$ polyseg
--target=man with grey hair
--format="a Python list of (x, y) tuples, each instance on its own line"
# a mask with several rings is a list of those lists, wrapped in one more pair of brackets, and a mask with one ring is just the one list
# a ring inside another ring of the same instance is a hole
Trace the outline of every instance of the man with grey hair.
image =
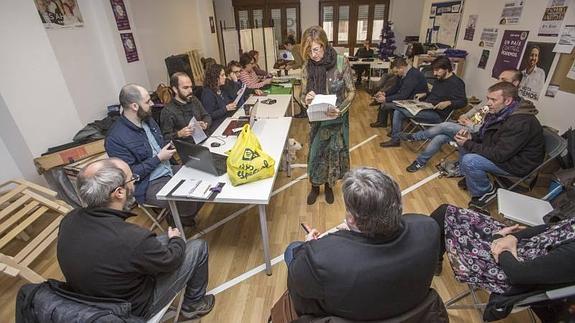
[(157, 237), (153, 232), (125, 221), (134, 214), (127, 212), (133, 200), (134, 182), (139, 179), (121, 159), (112, 158), (94, 162), (84, 167), (78, 175), (77, 189), (85, 207), (71, 211), (62, 221), (59, 230), (57, 250), (58, 261), (67, 283), (68, 288), (73, 292), (86, 296), (127, 301), (131, 303), (132, 315), (149, 318), (156, 314), (171, 301), (180, 290), (186, 287), (181, 314), (188, 318), (197, 318), (210, 312), (214, 305), (214, 295), (205, 295), (208, 279), (208, 250), (206, 242), (202, 240), (184, 241), (178, 229), (168, 228), (167, 235)]
[(426, 216), (412, 214), (402, 216), (401, 192), (396, 182), (382, 171), (367, 166), (348, 172), (343, 181), (342, 188), (346, 212), (345, 223), (340, 226), (338, 231), (323, 236), (315, 229), (310, 229), (305, 242), (295, 242), (288, 246), (284, 258), (288, 268), (288, 291), (297, 315), (310, 315), (316, 317), (335, 316), (355, 321), (367, 321), (387, 319), (404, 313), (416, 307), (427, 297), (439, 253), (439, 227), (432, 219)]
[[(156, 195), (171, 178), (178, 168), (171, 166), (169, 161), (176, 151), (172, 144), (164, 142), (161, 131), (157, 123), (151, 117), (151, 107), (152, 103), (148, 91), (141, 86), (134, 84), (128, 84), (121, 89), (119, 100), (123, 110), (123, 114), (114, 124), (108, 133), (105, 142), (106, 151), (110, 157), (117, 157), (129, 165), (133, 173), (139, 176), (139, 180), (135, 182), (135, 199), (140, 203), (145, 203), (164, 208), (168, 207), (167, 201), (157, 199)], [(191, 202), (177, 202), (183, 225), (195, 226), (194, 218), (203, 203)]]

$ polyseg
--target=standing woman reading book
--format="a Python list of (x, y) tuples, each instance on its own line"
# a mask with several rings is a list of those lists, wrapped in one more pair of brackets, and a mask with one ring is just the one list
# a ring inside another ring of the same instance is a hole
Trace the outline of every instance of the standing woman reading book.
[(321, 185), (325, 185), (325, 201), (330, 204), (334, 202), (334, 197), (332, 188), (337, 180), (341, 179), (350, 168), (349, 149), (349, 127), (348, 110), (351, 105), (355, 92), (350, 65), (343, 55), (339, 55), (329, 44), (325, 31), (319, 26), (314, 26), (307, 29), (302, 36), (302, 55), (304, 59), (302, 70), (302, 100), (307, 106), (311, 103), (316, 94), (337, 94), (336, 108), (328, 112), (328, 116), (337, 118), (332, 120), (312, 122), (309, 136), (308, 175), (312, 186), (307, 198), (307, 205), (315, 204)]

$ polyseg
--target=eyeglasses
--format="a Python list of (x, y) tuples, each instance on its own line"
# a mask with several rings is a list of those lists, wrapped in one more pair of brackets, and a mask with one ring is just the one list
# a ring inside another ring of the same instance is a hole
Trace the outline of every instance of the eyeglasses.
[(323, 49), (323, 47), (319, 46), (321, 47), (310, 48), (310, 52), (315, 53), (315, 54), (320, 53)]
[(241, 70), (234, 70), (236, 71), (232, 70), (231, 73), (237, 74), (241, 72)]
[(123, 184), (125, 185), (133, 181), (136, 182), (138, 182), (140, 180), (140, 176), (137, 174), (133, 174), (131, 178)]
[(140, 180), (140, 176), (137, 174), (133, 174), (131, 178), (123, 183), (123, 185), (115, 187), (114, 189), (110, 191), (110, 195), (111, 194), (119, 188), (122, 187), (126, 186), (128, 183), (133, 182), (138, 182)]

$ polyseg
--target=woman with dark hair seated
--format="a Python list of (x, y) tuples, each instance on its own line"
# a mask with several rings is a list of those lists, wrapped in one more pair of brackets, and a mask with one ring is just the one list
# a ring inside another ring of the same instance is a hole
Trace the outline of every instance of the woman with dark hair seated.
[(208, 66), (205, 74), (204, 85), (202, 92), (201, 99), (203, 105), (205, 109), (210, 115), (213, 121), (209, 131), (211, 133), (216, 129), (227, 116), (232, 114), (238, 108), (234, 102), (228, 103), (223, 94), (220, 87), (225, 84), (226, 78), (225, 72), (223, 66), (218, 64), (212, 64)]
[(251, 50), (247, 53), (254, 59), (254, 64), (253, 69), (256, 74), (257, 75), (261, 78), (270, 78), (273, 76), (265, 70), (264, 70), (260, 67), (258, 62), (259, 58), (259, 52), (256, 50)]
[[(508, 227), (486, 215), (451, 205), (445, 204), (436, 209), (431, 215), (442, 228), (441, 251), (436, 275), (440, 273), (443, 253), (446, 252), (457, 280), (491, 291), (490, 305), (497, 299), (507, 306), (508, 312), (499, 310), (499, 314), (508, 315), (514, 303), (538, 291), (544, 291), (575, 284), (575, 218), (567, 219), (554, 224), (546, 224), (527, 228), (516, 225)], [(565, 310), (568, 304), (562, 302), (558, 304), (549, 304), (544, 307), (531, 307), (544, 322), (551, 321), (556, 322), (557, 315)], [(506, 297), (499, 297), (493, 294), (501, 294)], [(524, 297), (518, 297), (520, 293)]]
[(243, 53), (240, 57), (239, 61), (242, 69), (239, 75), (240, 80), (250, 89), (259, 89), (270, 84), (271, 84), (272, 78), (265, 78), (264, 80), (260, 80), (259, 76), (255, 73), (254, 67), (256, 66), (255, 59), (247, 53)]

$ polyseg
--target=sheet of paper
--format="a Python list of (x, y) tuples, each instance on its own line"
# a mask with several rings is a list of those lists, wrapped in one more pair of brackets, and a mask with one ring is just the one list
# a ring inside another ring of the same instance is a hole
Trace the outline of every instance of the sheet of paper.
[(207, 137), (199, 122), (194, 117), (190, 120), (189, 127), (193, 128), (192, 137), (193, 139), (196, 144), (198, 144), (204, 141)]
[(329, 117), (326, 112), (331, 108), (335, 108), (337, 100), (337, 95), (325, 95), (317, 94), (314, 98), (309, 106), (307, 111), (308, 117), (310, 121), (317, 121), (332, 120), (338, 117)]
[(561, 33), (561, 35), (553, 50), (554, 52), (569, 54), (571, 53), (575, 45), (575, 25), (565, 25)]
[(238, 90), (237, 95), (233, 103), (237, 106), (239, 101), (242, 97), (247, 87), (246, 84), (243, 84), (239, 91)]
[(539, 29), (538, 36), (547, 37), (558, 37), (560, 32), (562, 23), (567, 12), (570, 0), (549, 0), (546, 8), (544, 12), (541, 24)]
[(444, 44), (452, 46), (454, 45), (457, 31), (459, 25), (460, 17), (460, 13), (446, 13), (439, 16), (435, 19), (439, 19), (438, 25), (440, 26), (438, 33), (438, 42)]

